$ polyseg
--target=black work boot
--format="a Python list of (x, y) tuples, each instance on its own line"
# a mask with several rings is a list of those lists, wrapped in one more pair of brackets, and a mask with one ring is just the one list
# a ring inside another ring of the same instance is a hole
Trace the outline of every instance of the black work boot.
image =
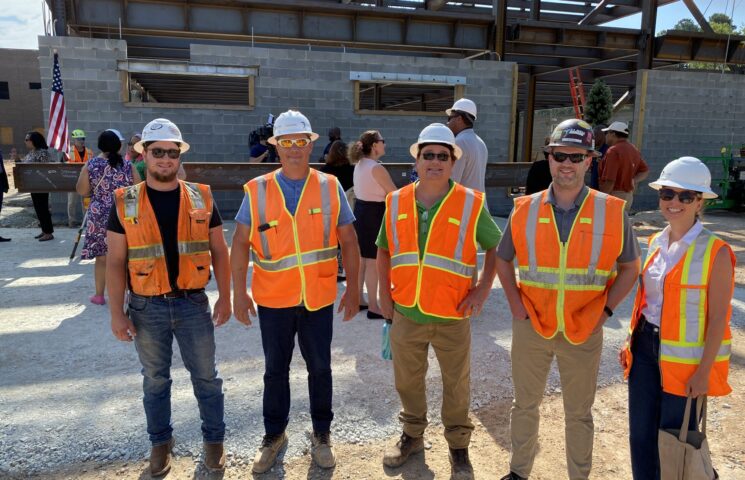
[(511, 471), (509, 471), (511, 472), (500, 479), (501, 480), (528, 480), (527, 477), (522, 477), (515, 473)]
[(472, 480), (474, 476), (473, 468), (468, 455), (468, 448), (456, 449), (449, 448), (449, 458), (451, 466), (451, 480)]

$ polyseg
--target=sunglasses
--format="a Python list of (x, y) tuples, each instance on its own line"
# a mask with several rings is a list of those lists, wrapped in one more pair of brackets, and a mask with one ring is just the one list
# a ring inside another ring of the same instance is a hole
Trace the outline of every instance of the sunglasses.
[(301, 138), (297, 139), (279, 139), (277, 142), (278, 145), (284, 148), (291, 148), (293, 145), (301, 148), (305, 147), (311, 143), (309, 139), (305, 138)]
[(561, 163), (565, 162), (568, 158), (572, 163), (577, 164), (583, 162), (588, 154), (582, 153), (573, 153), (571, 154), (559, 152), (555, 152), (551, 154), (556, 162)]
[(383, 138), (376, 140), (376, 142), (380, 142), (384, 144), (385, 144), (385, 139), (381, 139)]
[(690, 204), (699, 197), (700, 194), (697, 192), (686, 190), (679, 192), (673, 190), (668, 188), (663, 188), (658, 191), (660, 200), (667, 201), (671, 201), (677, 196), (679, 201), (684, 204)]
[(432, 160), (436, 159), (440, 161), (447, 161), (451, 158), (449, 153), (441, 152), (440, 153), (426, 152), (427, 153), (422, 153), (421, 155), (424, 160), (432, 161)]
[(152, 154), (154, 158), (163, 158), (167, 154), (170, 159), (179, 159), (181, 152), (179, 149), (168, 149), (156, 148), (152, 148), (147, 150)]

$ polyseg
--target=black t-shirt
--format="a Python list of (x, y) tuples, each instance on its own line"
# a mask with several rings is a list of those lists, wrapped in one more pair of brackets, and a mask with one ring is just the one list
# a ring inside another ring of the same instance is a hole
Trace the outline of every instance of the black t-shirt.
[(345, 165), (331, 165), (325, 164), (320, 169), (321, 172), (328, 173), (336, 176), (345, 192), (353, 187), (353, 182), (354, 166), (349, 164)]
[[(159, 226), (162, 239), (170, 283), (173, 289), (177, 290), (176, 281), (178, 277), (179, 269), (178, 237), (177, 235), (178, 215), (180, 203), (180, 186), (170, 191), (160, 191), (147, 187), (147, 194)], [(124, 235), (125, 231), (119, 219), (116, 209), (112, 207), (108, 221), (107, 230)], [(216, 204), (213, 201), (213, 209), (209, 225), (210, 229), (219, 226), (223, 223)]]
[(548, 188), (552, 181), (552, 178), (548, 160), (539, 160), (532, 163), (527, 176), (526, 185), (526, 194), (528, 195), (542, 191)]

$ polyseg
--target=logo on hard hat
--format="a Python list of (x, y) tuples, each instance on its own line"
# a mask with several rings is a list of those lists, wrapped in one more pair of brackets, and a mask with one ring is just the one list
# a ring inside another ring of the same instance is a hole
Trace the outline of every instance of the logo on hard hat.
[(590, 124), (582, 120), (579, 120), (577, 123), (579, 126), (585, 129), (590, 129), (592, 128)]
[(150, 129), (151, 130), (158, 130), (162, 128), (163, 128), (163, 124), (159, 123), (158, 123), (151, 124)]

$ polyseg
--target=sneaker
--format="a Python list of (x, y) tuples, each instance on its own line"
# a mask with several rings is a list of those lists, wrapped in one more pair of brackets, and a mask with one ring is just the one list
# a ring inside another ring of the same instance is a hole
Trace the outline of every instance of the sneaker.
[(150, 457), (150, 468), (151, 476), (156, 477), (165, 475), (169, 471), (171, 467), (172, 451), (175, 444), (175, 439), (172, 437), (167, 443), (155, 446), (152, 447)]
[(208, 471), (213, 472), (225, 470), (226, 456), (224, 450), (223, 443), (204, 443), (204, 449), (205, 457), (204, 464)]
[(410, 455), (423, 451), (424, 447), (423, 437), (415, 438), (409, 436), (403, 432), (399, 440), (394, 446), (387, 448), (384, 454), (383, 463), (386, 466), (396, 468), (404, 464), (408, 459)]
[(336, 464), (336, 460), (334, 451), (330, 439), (330, 432), (316, 433), (314, 431), (311, 440), (311, 456), (314, 462), (320, 467), (324, 469), (333, 468)]
[(106, 301), (103, 295), (94, 295), (89, 298), (90, 302), (96, 305), (105, 305)]
[(468, 448), (455, 449), (449, 448), (449, 459), (451, 466), (451, 480), (472, 480), (474, 476), (473, 468), (468, 455)]
[(288, 438), (285, 432), (280, 433), (282, 434), (273, 434), (275, 435), (266, 434), (263, 438), (261, 446), (255, 456), (252, 471), (255, 473), (263, 473), (267, 471), (273, 466), (280, 451), (288, 442)]
[(528, 480), (527, 477), (522, 477), (517, 474), (513, 472), (510, 472), (510, 473), (501, 478), (500, 480)]

